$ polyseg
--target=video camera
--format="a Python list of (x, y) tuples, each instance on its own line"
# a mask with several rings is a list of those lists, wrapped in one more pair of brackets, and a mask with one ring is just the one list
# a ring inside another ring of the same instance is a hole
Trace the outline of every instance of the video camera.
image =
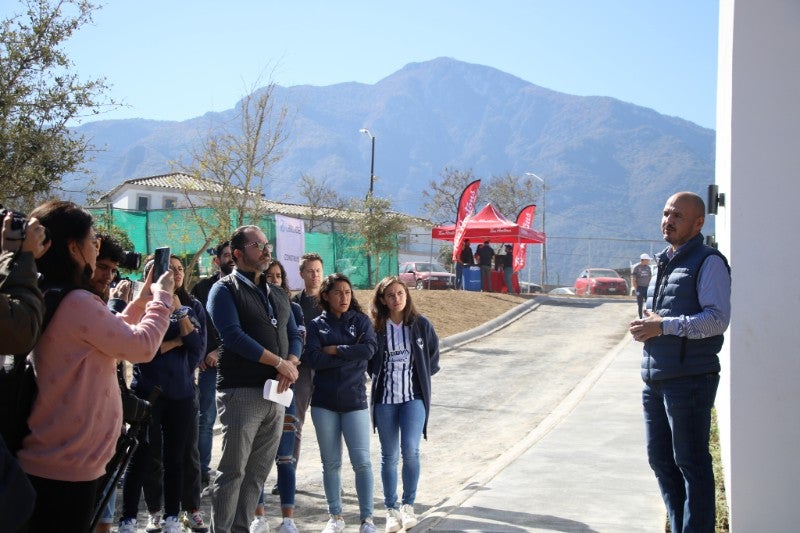
[(24, 214), (19, 212), (6, 209), (0, 203), (0, 219), (5, 218), (9, 212), (13, 213), (13, 216), (11, 224), (11, 233), (6, 233), (5, 238), (10, 239), (24, 240), (28, 222), (27, 216)]
[(141, 265), (142, 254), (132, 251), (123, 251), (122, 255), (122, 259), (118, 266), (117, 272), (110, 286), (116, 286), (122, 279), (129, 280), (131, 279), (127, 277), (124, 277), (120, 274), (119, 269), (123, 269), (131, 271), (139, 270)]

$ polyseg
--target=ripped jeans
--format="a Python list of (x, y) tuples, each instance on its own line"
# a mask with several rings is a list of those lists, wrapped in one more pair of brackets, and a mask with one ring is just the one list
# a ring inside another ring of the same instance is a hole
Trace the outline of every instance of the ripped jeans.
[(295, 439), (297, 428), (297, 423), (295, 399), (293, 398), (290, 406), (285, 409), (285, 414), (282, 434), (275, 459), (277, 468), (277, 481), (280, 498), (281, 508), (293, 508), (295, 504), (296, 480), (296, 460), (294, 456)]

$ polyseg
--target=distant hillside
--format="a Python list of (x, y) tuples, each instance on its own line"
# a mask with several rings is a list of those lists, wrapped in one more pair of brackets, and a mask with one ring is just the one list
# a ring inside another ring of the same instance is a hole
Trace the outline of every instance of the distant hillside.
[[(425, 62), (411, 64), (373, 85), (347, 83), (324, 87), (304, 86), (278, 87), (274, 95), (293, 109), (291, 137), (282, 161), (275, 169), (276, 180), (270, 198), (298, 200), (296, 181), (302, 173), (327, 178), (349, 196), (362, 196), (369, 187), (370, 141), (357, 130), (367, 126), (376, 137), (375, 194), (392, 198), (398, 210), (421, 215), (421, 191), (447, 167), (473, 170), (478, 177), (533, 171), (547, 181), (547, 224), (550, 283), (569, 284), (579, 269), (587, 265), (620, 267), (657, 245), (659, 217), (665, 200), (672, 192), (686, 189), (702, 193), (713, 180), (715, 131), (608, 97), (577, 97), (545, 89), (493, 68), (442, 58)], [(91, 122), (77, 129), (105, 149), (90, 166), (101, 190), (108, 190), (125, 179), (169, 172), (169, 162), (186, 158), (190, 146), (213, 127), (227, 122), (233, 110), (175, 123), (140, 119)], [(624, 239), (653, 239), (656, 244), (628, 242)], [(532, 278), (539, 280), (537, 263)]]

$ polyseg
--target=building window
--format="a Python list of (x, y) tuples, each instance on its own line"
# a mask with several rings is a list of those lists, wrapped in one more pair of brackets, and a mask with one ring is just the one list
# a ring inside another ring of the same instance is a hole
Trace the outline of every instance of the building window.
[(137, 210), (141, 211), (145, 211), (149, 209), (149, 196), (145, 195), (138, 195), (137, 198)]
[(163, 208), (166, 209), (175, 209), (177, 206), (177, 198), (173, 197), (165, 197), (163, 200)]

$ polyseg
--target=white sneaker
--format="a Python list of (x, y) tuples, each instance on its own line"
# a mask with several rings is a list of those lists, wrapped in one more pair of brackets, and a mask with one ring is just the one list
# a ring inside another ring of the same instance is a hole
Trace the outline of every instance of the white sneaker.
[(398, 531), (402, 528), (399, 518), (399, 511), (395, 509), (390, 508), (386, 510), (386, 518), (385, 533), (394, 533)]
[(154, 513), (150, 513), (145, 530), (146, 532), (151, 533), (161, 532), (163, 524), (162, 515), (159, 511)]
[(254, 520), (251, 523), (249, 529), (249, 533), (270, 533), (270, 527), (267, 518), (264, 516), (255, 516)]
[(339, 514), (338, 516), (330, 515), (329, 521), (327, 522), (326, 526), (321, 533), (341, 533), (345, 527), (345, 522)]
[(418, 520), (416, 516), (412, 505), (405, 504), (401, 506), (400, 513), (401, 522), (404, 529), (409, 529), (413, 527), (418, 524)]
[(119, 527), (118, 529), (118, 533), (136, 533), (136, 519), (126, 519), (120, 521)]
[(182, 529), (181, 523), (179, 521), (177, 516), (169, 516), (165, 518), (163, 529), (163, 533), (181, 533)]
[(284, 517), (281, 525), (279, 528), (278, 533), (298, 533), (298, 530), (292, 518)]
[(374, 524), (372, 517), (369, 517), (364, 520), (360, 526), (359, 533), (377, 533), (377, 529)]

